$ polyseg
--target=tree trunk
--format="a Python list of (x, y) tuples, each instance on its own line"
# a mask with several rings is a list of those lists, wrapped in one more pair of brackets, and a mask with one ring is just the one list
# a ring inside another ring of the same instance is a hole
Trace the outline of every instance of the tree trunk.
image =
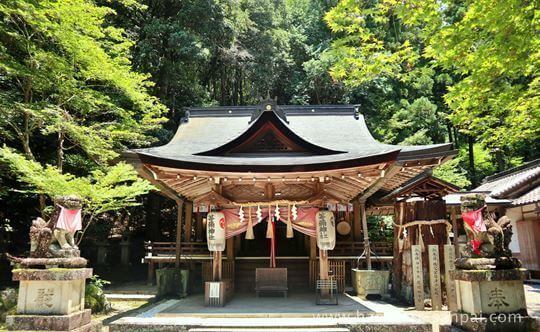
[(468, 136), (468, 148), (469, 166), (471, 182), (473, 188), (477, 186), (477, 180), (475, 167), (474, 160), (474, 139), (472, 136)]
[(238, 69), (239, 83), (239, 99), (240, 97), (239, 103), (240, 105), (244, 105), (244, 91), (243, 93), (244, 79), (242, 73), (242, 69), (240, 68)]
[(452, 130), (452, 127), (450, 123), (451, 122), (447, 122), (447, 128), (449, 140), (449, 142), (454, 142)]
[(61, 129), (58, 133), (57, 157), (57, 167), (60, 173), (63, 173), (64, 153), (64, 149), (65, 133)]

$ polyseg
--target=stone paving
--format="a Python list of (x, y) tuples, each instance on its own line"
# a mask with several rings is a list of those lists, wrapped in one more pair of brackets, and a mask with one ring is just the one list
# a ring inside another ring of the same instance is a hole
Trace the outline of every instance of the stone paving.
[(208, 307), (204, 305), (204, 295), (194, 295), (177, 301), (168, 307), (156, 314), (156, 316), (169, 317), (183, 315), (195, 315), (199, 316), (218, 315), (228, 314), (229, 315), (240, 314), (244, 317), (261, 315), (262, 314), (269, 316), (292, 315), (298, 316), (302, 314), (312, 316), (318, 314), (329, 314), (346, 313), (357, 316), (371, 315), (375, 313), (364, 305), (356, 301), (351, 297), (342, 294), (338, 295), (338, 305), (315, 305), (315, 293), (298, 293), (292, 294), (287, 298), (274, 296), (270, 297), (263, 297), (257, 298), (253, 293), (238, 293), (223, 307)]
[(525, 289), (526, 301), (529, 315), (540, 319), (540, 286), (539, 282), (534, 284), (525, 284)]
[(307, 329), (314, 331), (329, 329), (336, 331), (351, 326), (358, 326), (369, 327), (368, 331), (420, 331), (427, 332), (431, 331), (431, 325), (427, 324), (416, 317), (405, 314), (401, 309), (383, 302), (364, 301), (356, 297), (341, 295), (339, 299), (339, 305), (315, 305), (315, 293), (296, 293), (285, 299), (277, 297), (266, 297), (256, 298), (254, 294), (238, 294), (223, 308), (209, 308), (204, 306), (202, 296), (191, 296), (185, 299), (177, 300), (163, 300), (152, 307), (131, 317), (125, 317), (112, 323), (109, 331), (125, 331), (134, 330), (147, 331), (159, 329), (170, 330), (181, 327), (216, 330), (216, 328), (228, 330), (259, 329), (267, 331), (273, 328), (287, 329), (291, 328), (300, 330)]
[[(163, 300), (143, 311), (129, 317), (125, 317), (114, 322), (116, 326), (111, 331), (126, 331), (136, 326), (146, 326), (151, 330), (153, 326), (175, 326), (179, 324), (197, 326), (202, 328), (220, 326), (235, 330), (242, 328), (249, 328), (267, 326), (287, 326), (301, 328), (307, 326), (317, 327), (321, 329), (360, 324), (368, 326), (385, 326), (385, 330), (406, 331), (410, 330), (427, 331), (439, 331), (439, 325), (450, 325), (450, 316), (449, 311), (416, 311), (412, 308), (399, 307), (382, 301), (365, 301), (358, 298), (344, 295), (339, 299), (342, 307), (330, 306), (315, 306), (314, 301), (314, 294), (296, 294), (284, 302), (282, 297), (257, 299), (249, 294), (236, 294), (234, 299), (223, 308), (206, 308), (202, 303), (202, 296), (193, 296), (180, 300)], [(525, 284), (526, 298), (529, 315), (540, 319), (540, 284)], [(262, 318), (257, 316), (241, 315), (241, 313), (248, 313), (257, 314), (263, 311), (273, 311), (275, 315), (270, 318)], [(286, 312), (295, 312), (297, 317), (287, 317)], [(231, 318), (222, 318), (227, 311), (231, 314)], [(221, 313), (221, 317), (212, 317), (215, 312)], [(395, 328), (402, 325), (402, 329)], [(194, 315), (197, 311), (200, 315)]]

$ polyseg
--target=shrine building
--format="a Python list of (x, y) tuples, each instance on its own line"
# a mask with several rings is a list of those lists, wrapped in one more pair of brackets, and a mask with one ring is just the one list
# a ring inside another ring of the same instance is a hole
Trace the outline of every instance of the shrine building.
[(348, 270), (358, 265), (380, 268), (391, 267), (397, 242), (370, 241), (367, 232), (367, 218), (371, 215), (393, 215), (402, 191), (421, 200), (433, 200), (444, 203), (441, 197), (458, 189), (442, 181), (433, 181), (431, 170), (456, 155), (451, 143), (413, 146), (403, 146), (382, 143), (373, 138), (361, 113), (361, 107), (354, 105), (278, 105), (272, 100), (265, 100), (260, 105), (244, 106), (189, 108), (170, 142), (162, 146), (131, 150), (124, 157), (137, 168), (138, 173), (156, 186), (162, 194), (176, 201), (179, 209), (176, 241), (148, 243), (146, 261), (149, 265), (148, 278), (154, 280), (155, 264), (175, 263), (178, 267), (186, 262), (200, 266), (201, 275), (193, 276), (202, 282), (227, 280), (235, 291), (253, 291), (257, 287), (258, 269), (285, 268), (289, 289), (313, 288), (318, 280), (334, 279), (341, 291), (351, 282)]

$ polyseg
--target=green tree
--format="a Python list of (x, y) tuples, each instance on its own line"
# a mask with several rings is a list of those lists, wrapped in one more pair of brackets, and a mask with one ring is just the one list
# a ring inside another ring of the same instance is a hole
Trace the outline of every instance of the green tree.
[(154, 188), (147, 181), (140, 178), (130, 165), (120, 163), (114, 166), (103, 169), (97, 169), (92, 171), (88, 177), (77, 177), (68, 173), (61, 173), (58, 168), (50, 165), (43, 167), (40, 163), (30, 160), (8, 148), (0, 148), (0, 161), (8, 164), (19, 180), (28, 186), (28, 191), (46, 195), (51, 199), (62, 196), (75, 195), (83, 199), (83, 216), (85, 227), (83, 233), (79, 236), (78, 243), (82, 240), (84, 233), (92, 223), (95, 217), (107, 212), (115, 211), (140, 204), (137, 200), (139, 196), (147, 193)]
[[(97, 5), (91, 0), (54, 1), (6, 0), (0, 4), (0, 125), (3, 143), (12, 149), (3, 148), (4, 163), (8, 163), (20, 177), (21, 182), (30, 183), (41, 196), (40, 205), (43, 214), (47, 196), (52, 196), (52, 191), (43, 189), (40, 185), (57, 186), (59, 191), (69, 184), (70, 191), (84, 197), (92, 194), (110, 196), (101, 200), (97, 197), (88, 200), (86, 207), (98, 211), (91, 203), (107, 207), (111, 204), (130, 205), (135, 196), (143, 194), (149, 189), (145, 185), (134, 180), (135, 172), (131, 166), (121, 165), (112, 168), (108, 166), (121, 150), (129, 146), (147, 145), (154, 140), (150, 134), (159, 128), (164, 106), (146, 91), (152, 86), (147, 75), (132, 71), (130, 52), (133, 42), (127, 38), (124, 30), (109, 24), (109, 18), (116, 14), (111, 8)], [(119, 185), (124, 182), (134, 184), (133, 191)], [(15, 153), (21, 153), (27, 159), (26, 163)], [(127, 6), (136, 5), (131, 1), (122, 1)], [(114, 192), (105, 194), (108, 184)], [(104, 188), (98, 189), (100, 180)]]
[[(538, 6), (533, 2), (509, 1), (454, 1), (416, 0), (403, 2), (395, 0), (367, 1), (342, 0), (325, 16), (328, 24), (338, 37), (333, 43), (332, 51), (338, 60), (331, 69), (332, 76), (350, 86), (363, 86), (379, 81), (387, 89), (392, 85), (400, 89), (398, 93), (400, 99), (407, 99), (409, 105), (419, 105), (412, 98), (429, 98), (431, 103), (437, 106), (438, 123), (446, 122), (448, 140), (456, 142), (468, 140), (469, 175), (474, 185), (484, 175), (482, 171), (476, 172), (475, 159), (476, 142), (486, 151), (495, 155), (493, 159), (499, 172), (521, 158), (532, 159), (537, 158), (540, 127), (539, 81), (538, 77), (540, 40)], [(407, 142), (423, 142), (424, 133), (433, 138), (430, 128), (408, 121), (409, 111), (392, 107), (388, 111), (382, 103), (379, 111), (390, 115), (392, 126), (381, 135), (393, 139), (405, 133), (392, 128), (403, 124), (415, 129), (416, 135), (407, 138)], [(410, 94), (429, 90), (433, 95), (414, 96)], [(457, 134), (453, 127), (458, 128), (461, 134)], [(400, 84), (387, 84), (393, 80)]]
[(360, 93), (360, 102), (362, 111), (367, 118), (376, 136), (383, 141), (396, 144), (419, 144), (440, 143), (453, 138), (445, 123), (445, 116), (448, 111), (444, 104), (440, 103), (440, 92), (445, 89), (446, 80), (442, 79), (442, 73), (435, 70), (422, 58), (423, 44), (417, 37), (420, 31), (415, 27), (406, 26), (397, 14), (384, 5), (384, 1), (365, 1), (341, 0), (324, 18), (336, 36), (328, 53), (336, 60), (329, 69), (333, 78), (343, 82), (355, 94)]

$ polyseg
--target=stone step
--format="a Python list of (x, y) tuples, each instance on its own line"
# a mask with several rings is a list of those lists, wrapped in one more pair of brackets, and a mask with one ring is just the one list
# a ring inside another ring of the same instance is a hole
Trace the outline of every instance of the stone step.
[(278, 318), (211, 318), (189, 317), (154, 317), (150, 318), (128, 317), (121, 318), (109, 325), (109, 332), (132, 331), (174, 331), (182, 329), (194, 332), (208, 332), (213, 331), (217, 332), (242, 331), (248, 332), (261, 331), (265, 332), (272, 331), (293, 331), (328, 332), (333, 331), (337, 332), (354, 331), (391, 332), (432, 332), (431, 324), (421, 321), (397, 316), (391, 317), (383, 317), (379, 316), (352, 318), (316, 318), (300, 317)]
[(253, 332), (257, 331), (268, 332), (282, 332), (286, 331), (291, 332), (349, 332), (350, 330), (346, 328), (193, 328), (188, 330), (190, 332)]
[(137, 294), (115, 293), (106, 293), (105, 295), (108, 300), (113, 301), (149, 301), (155, 299), (155, 295), (145, 294)]

